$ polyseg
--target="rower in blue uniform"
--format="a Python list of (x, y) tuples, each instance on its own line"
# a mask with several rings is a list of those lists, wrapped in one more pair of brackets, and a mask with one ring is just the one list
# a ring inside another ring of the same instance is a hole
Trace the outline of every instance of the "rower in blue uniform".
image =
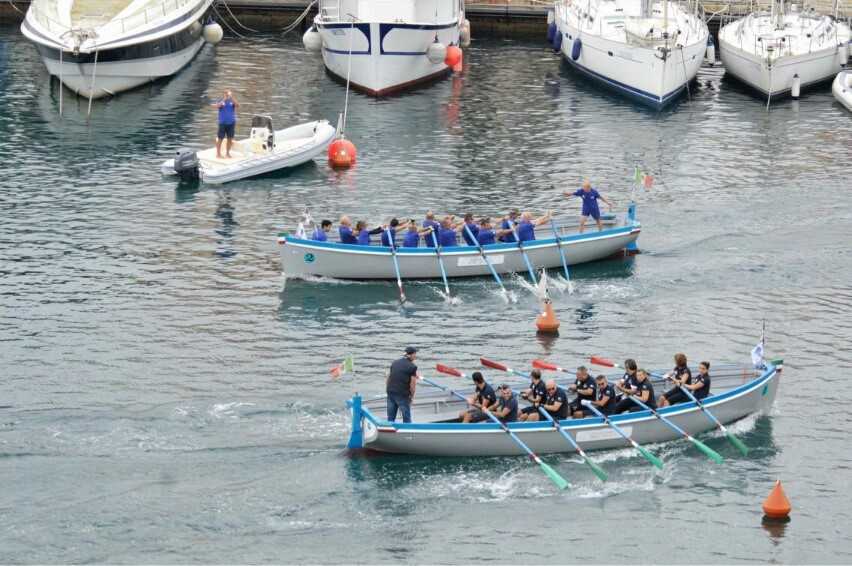
[(431, 240), (431, 228), (429, 228), (418, 230), (416, 220), (412, 219), (408, 223), (408, 227), (404, 235), (402, 247), (406, 247), (410, 248), (419, 246), (420, 237), (424, 235), (426, 240)]
[(605, 415), (612, 414), (617, 403), (615, 390), (611, 384), (609, 384), (605, 375), (601, 374), (596, 377), (595, 398), (591, 401), (599, 411)]
[(481, 372), (476, 371), (472, 375), (472, 379), (475, 385), (475, 393), (468, 398), (469, 408), (459, 414), (460, 419), (463, 423), (478, 422), (488, 418), (484, 411), (492, 407), (497, 401), (495, 393), (493, 389), (485, 380)]
[[(470, 231), (469, 235), (468, 230), (463, 229), (461, 233), (465, 242), (470, 246), (475, 246), (477, 242), (480, 228), (474, 220), (473, 215), (474, 214), (468, 213), (464, 215), (464, 223)], [(474, 236), (472, 240), (470, 233)]]
[[(440, 227), (440, 223), (435, 220), (435, 216), (433, 210), (428, 210), (425, 215), (425, 219), (421, 225), (425, 228), (431, 228), (437, 237), (439, 234)], [(434, 247), (434, 243), (431, 237), (425, 239), (425, 245), (428, 247)]]
[(502, 242), (507, 243), (512, 243), (517, 241), (513, 231), (513, 227), (517, 222), (519, 212), (516, 208), (509, 212), (508, 216), (503, 218), (500, 224), (500, 228), (502, 232), (498, 239)]
[(383, 226), (383, 229), (381, 233), (381, 245), (387, 247), (397, 247), (396, 237), (398, 231), (404, 230), (404, 225), (400, 223), (397, 218), (393, 218), (388, 225)]
[(589, 180), (584, 180), (582, 188), (572, 192), (563, 192), (567, 198), (578, 197), (582, 199), (582, 209), (579, 227), (579, 232), (583, 233), (585, 225), (589, 216), (595, 219), (599, 232), (603, 229), (597, 199), (604, 201), (612, 210), (613, 203), (601, 195), (597, 190), (592, 188)]
[(521, 242), (535, 240), (535, 227), (550, 221), (551, 216), (550, 212), (536, 219), (534, 219), (531, 212), (525, 211), (521, 216), (517, 226), (518, 238)]
[(675, 367), (665, 375), (665, 378), (673, 381), (673, 387), (661, 395), (659, 402), (659, 407), (665, 407), (673, 404), (685, 402), (689, 400), (688, 396), (678, 387), (681, 385), (690, 385), (692, 382), (692, 375), (687, 363), (687, 357), (682, 353), (677, 353), (674, 357)]
[(349, 217), (345, 215), (342, 215), (339, 221), (339, 234), (340, 242), (344, 244), (357, 244), (358, 242), (357, 237), (353, 233), (351, 225), (351, 221)]
[[(541, 405), (553, 419), (558, 421), (567, 418), (569, 405), (566, 392), (561, 388), (557, 386), (555, 380), (549, 380), (546, 384), (546, 395), (544, 401)], [(528, 416), (527, 421), (547, 420), (537, 412)]]
[(636, 395), (638, 399), (647, 405), (652, 408), (656, 408), (656, 402), (653, 387), (648, 377), (648, 372), (642, 368), (636, 371), (636, 386), (629, 390), (624, 389), (625, 396), (622, 400), (618, 402), (614, 408), (613, 413), (618, 414), (624, 412), (634, 412), (644, 410), (641, 406), (630, 399), (630, 395)]
[(586, 416), (583, 401), (594, 401), (595, 397), (596, 387), (595, 380), (589, 374), (586, 366), (579, 366), (577, 369), (575, 382), (569, 386), (569, 390), (576, 393), (578, 397), (570, 403), (570, 412), (573, 418), (583, 418)]
[(529, 402), (530, 405), (522, 409), (519, 417), (522, 422), (528, 420), (530, 414), (538, 414), (537, 406), (543, 402), (546, 396), (546, 387), (544, 382), (541, 378), (541, 372), (537, 369), (533, 369), (530, 373), (531, 382), (528, 388), (521, 392), (521, 398)]
[(492, 412), (501, 422), (508, 423), (516, 421), (518, 417), (518, 402), (514, 393), (508, 384), (502, 384), (497, 388), (500, 394), (495, 408)]
[(322, 220), (320, 226), (315, 227), (310, 239), (316, 241), (324, 242), (328, 239), (327, 235), (330, 231), (332, 227), (332, 222), (329, 220)]
[(367, 223), (360, 219), (356, 224), (357, 242), (358, 244), (367, 246), (371, 245), (371, 236), (379, 234), (383, 232), (383, 228), (380, 226), (371, 230), (367, 228)]
[(490, 218), (481, 218), (479, 229), (477, 233), (477, 239), (480, 245), (484, 246), (495, 243), (495, 238), (496, 236), (491, 224)]
[(438, 236), (439, 245), (442, 247), (454, 247), (458, 245), (457, 234), (458, 230), (463, 229), (463, 223), (453, 223), (453, 216), (447, 216), (442, 220)]

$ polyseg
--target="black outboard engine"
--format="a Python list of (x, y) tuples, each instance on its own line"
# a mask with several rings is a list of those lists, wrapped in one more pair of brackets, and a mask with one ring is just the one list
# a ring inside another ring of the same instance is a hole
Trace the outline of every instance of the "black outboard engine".
[(199, 160), (195, 151), (188, 149), (181, 149), (176, 152), (173, 167), (182, 180), (197, 180), (199, 177)]

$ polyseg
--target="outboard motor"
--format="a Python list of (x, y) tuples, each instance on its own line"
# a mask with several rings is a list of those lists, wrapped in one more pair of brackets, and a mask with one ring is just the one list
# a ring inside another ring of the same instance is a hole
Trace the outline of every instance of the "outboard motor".
[(182, 180), (197, 180), (199, 177), (199, 160), (195, 151), (188, 149), (181, 149), (176, 152), (173, 168)]

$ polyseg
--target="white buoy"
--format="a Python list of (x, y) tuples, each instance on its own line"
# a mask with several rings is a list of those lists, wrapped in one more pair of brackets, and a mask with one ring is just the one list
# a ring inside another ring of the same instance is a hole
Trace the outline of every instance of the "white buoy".
[(212, 22), (204, 25), (202, 33), (204, 40), (209, 43), (214, 45), (220, 42), (223, 37), (223, 29), (217, 22)]
[(471, 41), (471, 27), (470, 23), (468, 19), (464, 19), (464, 20), (460, 28), (460, 42), (463, 47), (469, 46)]
[(446, 57), (447, 49), (446, 45), (440, 43), (437, 39), (428, 46), (426, 54), (428, 59), (431, 63), (436, 64), (443, 62)]
[(793, 99), (798, 99), (800, 95), (801, 80), (798, 74), (795, 74), (792, 81), (791, 91), (791, 95)]
[(322, 38), (315, 25), (312, 25), (305, 33), (303, 36), (303, 45), (308, 52), (319, 52), (322, 50), (323, 42)]

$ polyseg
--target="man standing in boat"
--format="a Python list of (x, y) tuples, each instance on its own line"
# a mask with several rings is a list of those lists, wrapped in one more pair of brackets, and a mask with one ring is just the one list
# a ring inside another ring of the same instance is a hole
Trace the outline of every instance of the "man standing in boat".
[(386, 383), (387, 403), (387, 413), (388, 421), (394, 422), (398, 411), (402, 411), (403, 423), (411, 423), (411, 402), (415, 394), (417, 380), (419, 376), (418, 367), (413, 363), (416, 358), (417, 349), (409, 345), (405, 350), (405, 355), (391, 364)]
[(218, 127), (216, 145), (216, 154), (217, 158), (222, 158), (221, 151), (221, 145), (223, 140), (227, 139), (225, 157), (230, 158), (230, 151), (232, 146), (235, 133), (236, 117), (236, 109), (239, 108), (239, 103), (233, 96), (231, 90), (226, 90), (221, 100), (212, 105), (218, 108)]
[(614, 203), (602, 196), (596, 189), (592, 188), (590, 181), (587, 178), (583, 183), (582, 188), (572, 192), (564, 192), (564, 196), (568, 198), (577, 197), (582, 198), (582, 209), (579, 227), (579, 233), (583, 233), (587, 221), (590, 216), (595, 220), (599, 231), (603, 230), (602, 229), (601, 215), (597, 201), (599, 199), (606, 203), (611, 211)]

